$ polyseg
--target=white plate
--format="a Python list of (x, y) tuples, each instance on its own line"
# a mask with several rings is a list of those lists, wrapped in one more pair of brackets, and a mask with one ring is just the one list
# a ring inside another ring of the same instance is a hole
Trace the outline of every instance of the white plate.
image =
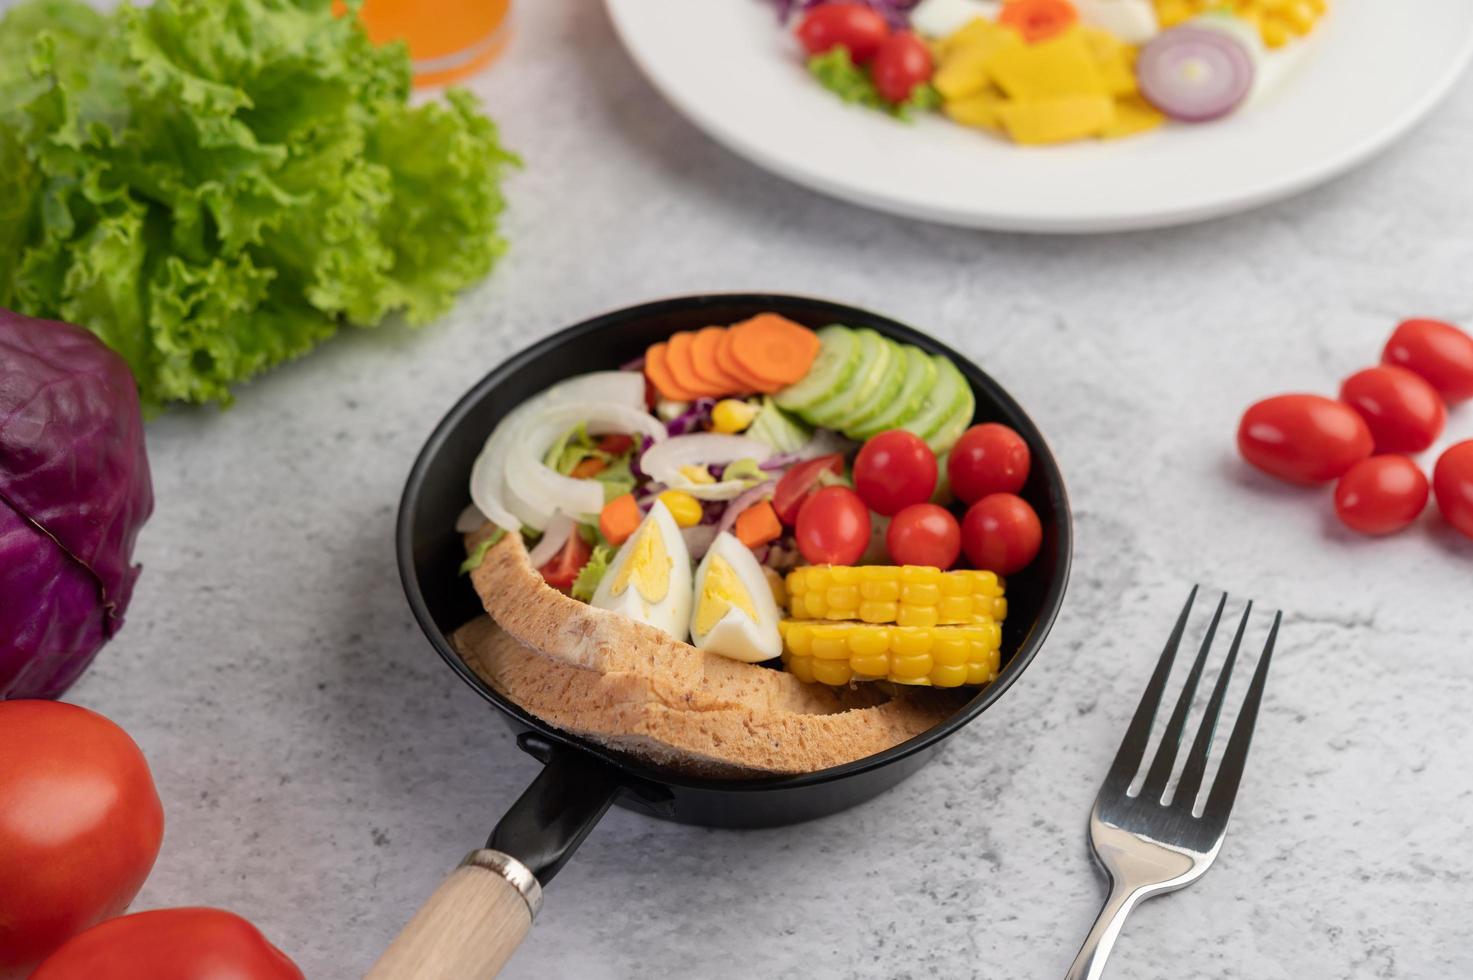
[(1041, 148), (1022, 148), (935, 116), (907, 126), (871, 110), (845, 105), (807, 77), (796, 42), (780, 28), (769, 0), (605, 0), (625, 48), (666, 98), (715, 139), (767, 169), (819, 191), (909, 217), (973, 227), (1038, 232), (1104, 232), (1185, 223), (1250, 208), (1297, 192), (1345, 172), (1391, 143), (1427, 114), (1451, 87), (1473, 54), (1473, 3), (1468, 0), (1336, 0), (1289, 73), (1273, 91), (1228, 119), (1195, 126), (1173, 125), (1132, 139)]

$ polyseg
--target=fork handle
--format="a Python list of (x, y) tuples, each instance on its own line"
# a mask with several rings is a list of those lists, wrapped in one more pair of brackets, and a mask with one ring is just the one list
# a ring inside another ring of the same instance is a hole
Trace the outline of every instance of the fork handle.
[(1111, 891), (1064, 980), (1099, 980), (1103, 977), (1106, 961), (1122, 929), (1125, 919), (1144, 895), (1144, 889), (1113, 883)]

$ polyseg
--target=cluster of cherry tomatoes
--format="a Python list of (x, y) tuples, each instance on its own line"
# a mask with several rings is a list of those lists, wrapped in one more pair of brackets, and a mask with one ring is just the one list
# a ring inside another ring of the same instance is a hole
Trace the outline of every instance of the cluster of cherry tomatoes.
[(899, 105), (910, 99), (916, 87), (927, 83), (932, 77), (934, 65), (930, 50), (921, 38), (909, 31), (892, 32), (885, 18), (867, 4), (837, 2), (815, 7), (804, 15), (796, 30), (796, 37), (810, 56), (823, 54), (837, 47), (845, 48), (856, 65), (866, 66), (881, 97), (890, 103)]
[(1040, 548), (1043, 530), (1034, 509), (1017, 494), (1027, 480), (1032, 458), (1027, 444), (1011, 427), (988, 422), (968, 429), (951, 450), (946, 463), (951, 493), (968, 507), (960, 521), (949, 509), (933, 502), (940, 473), (937, 457), (921, 438), (901, 429), (876, 434), (862, 446), (853, 463), (853, 488), (834, 482), (823, 486), (825, 472), (835, 480), (844, 476), (843, 456), (828, 456), (791, 467), (774, 490), (773, 506), (782, 522), (794, 526), (797, 548), (809, 564), (857, 564), (870, 548), (873, 531), (871, 511), (889, 519), (884, 546), (892, 563), (950, 569), (964, 552), (971, 566), (1009, 576), (1030, 564)]
[(1473, 538), (1473, 439), (1457, 443), (1441, 454), (1431, 484), (1411, 455), (1429, 450), (1444, 432), (1448, 406), (1473, 398), (1473, 337), (1439, 320), (1411, 319), (1400, 324), (1387, 342), (1380, 364), (1353, 374), (1342, 383), (1338, 401), (1311, 394), (1284, 394), (1255, 403), (1243, 414), (1238, 433), (1239, 450), (1246, 460), (1263, 471), (1286, 481), (1309, 485), (1337, 481), (1334, 507), (1343, 524), (1363, 534), (1382, 535), (1400, 531), (1417, 519), (1433, 494), (1445, 519), (1461, 533)]
[(247, 920), (224, 910), (199, 907), (166, 908), (123, 915), (148, 876), (161, 847), (164, 821), (163, 809), (146, 760), (134, 741), (112, 721), (79, 706), (46, 700), (0, 701), (0, 980), (157, 980), (188, 977), (197, 980), (303, 980), (303, 973)]

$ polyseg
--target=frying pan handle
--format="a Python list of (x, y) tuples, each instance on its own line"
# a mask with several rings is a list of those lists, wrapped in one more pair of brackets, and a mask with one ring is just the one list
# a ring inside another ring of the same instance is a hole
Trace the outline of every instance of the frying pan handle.
[(366, 975), (365, 980), (479, 980), (497, 975), (530, 929), (541, 902), (541, 887), (528, 869), (514, 858), (490, 849), (474, 850), (437, 888)]
[(496, 975), (526, 935), (542, 901), (542, 888), (568, 860), (622, 791), (630, 790), (648, 798), (660, 788), (632, 784), (615, 767), (574, 749), (529, 733), (519, 739), (522, 748), (545, 763), (543, 770), (499, 822), (485, 848), (471, 853), (437, 888), (366, 976), (365, 980), (485, 980)]

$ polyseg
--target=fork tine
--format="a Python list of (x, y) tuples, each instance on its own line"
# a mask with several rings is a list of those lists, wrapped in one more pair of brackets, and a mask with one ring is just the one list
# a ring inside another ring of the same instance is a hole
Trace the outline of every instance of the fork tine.
[(1186, 721), (1227, 600), (1225, 591), (1216, 607), (1196, 658), (1179, 696), (1141, 790), (1141, 795), (1146, 799), (1159, 801), (1163, 797), (1180, 748)]
[(1204, 818), (1224, 823), (1233, 805), (1245, 766), (1271, 658), (1283, 614), (1279, 611), (1275, 616), (1266, 644), (1245, 697), (1203, 813)]
[(1253, 603), (1250, 599), (1246, 605), (1202, 720), (1179, 782), (1174, 801), (1185, 805), (1189, 811), (1193, 808), (1204, 777), (1217, 724), (1244, 634), (1252, 612)]
[(1134, 777), (1146, 750), (1152, 725), (1199, 587), (1194, 585), (1167, 642), (1156, 669), (1149, 682), (1104, 783), (1102, 793), (1109, 792), (1123, 795)]

